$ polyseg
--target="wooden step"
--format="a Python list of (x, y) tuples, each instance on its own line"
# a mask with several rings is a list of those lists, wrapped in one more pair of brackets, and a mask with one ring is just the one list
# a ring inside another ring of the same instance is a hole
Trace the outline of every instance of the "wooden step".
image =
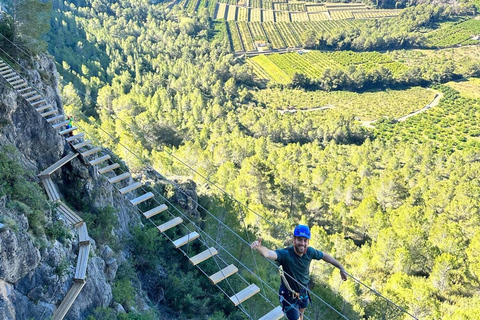
[(29, 83), (26, 82), (16, 85), (13, 86), (14, 89), (17, 90), (26, 86), (28, 86), (28, 84)]
[(231, 302), (236, 306), (237, 306), (246, 300), (259, 292), (260, 292), (260, 288), (254, 284), (252, 284), (236, 294), (231, 297), (230, 298)]
[(52, 316), (52, 320), (61, 320), (63, 319), (77, 297), (81, 291), (85, 284), (85, 281), (76, 281), (72, 286), (63, 299), (60, 305), (55, 311)]
[(55, 108), (54, 110), (51, 110), (44, 113), (41, 113), (41, 116), (44, 117), (54, 114), (56, 114), (58, 112)]
[(163, 204), (161, 205), (156, 207), (144, 213), (145, 218), (149, 219), (150, 218), (168, 209), (167, 205)]
[(15, 81), (11, 83), (10, 84), (14, 86), (16, 86), (22, 84), (27, 85), (27, 83), (22, 79)]
[(238, 272), (238, 268), (235, 265), (231, 264), (218, 272), (214, 274), (209, 277), (210, 281), (214, 284), (218, 284), (217, 283)]
[(0, 75), (4, 76), (11, 73), (11, 72), (10, 68), (6, 67), (1, 69), (0, 70)]
[(37, 92), (31, 87), (27, 87), (22, 89), (21, 89), (17, 91), (17, 92), (21, 94), (26, 91), (33, 90), (30, 92), (35, 93)]
[(82, 158), (83, 157), (86, 157), (92, 155), (101, 151), (103, 149), (100, 147), (96, 147), (81, 153)]
[(179, 217), (175, 217), (175, 218), (164, 223), (156, 227), (161, 232), (165, 232), (165, 231), (178, 225), (183, 222), (183, 219)]
[(30, 105), (34, 107), (39, 106), (44, 103), (46, 104), (48, 102), (44, 99), (42, 99), (37, 101), (31, 102), (30, 101)]
[(3, 77), (9, 82), (14, 81), (20, 79), (21, 79), (19, 75), (14, 73), (12, 73)]
[(77, 229), (79, 237), (79, 244), (82, 245), (86, 244), (90, 244), (90, 241), (87, 230), (86, 223), (84, 222), (80, 224)]
[(84, 133), (79, 133), (79, 134), (66, 138), (66, 141), (69, 142), (76, 139), (82, 138), (84, 137)]
[(121, 166), (117, 163), (115, 163), (113, 164), (108, 166), (100, 169), (97, 171), (101, 174), (104, 174), (120, 167)]
[(63, 121), (59, 123), (53, 125), (51, 126), (55, 129), (57, 129), (63, 126), (68, 125), (69, 121), (70, 120), (66, 120), (64, 121)]
[(57, 211), (62, 215), (63, 215), (67, 223), (75, 226), (83, 222), (83, 219), (77, 215), (77, 214), (61, 201), (59, 201), (59, 206), (57, 207)]
[(70, 153), (40, 173), (38, 176), (42, 178), (43, 177), (47, 177), (53, 173), (55, 171), (73, 159), (78, 156), (78, 153), (72, 152), (70, 152)]
[(195, 265), (196, 265), (217, 254), (218, 254), (218, 251), (213, 247), (211, 247), (206, 250), (200, 253), (189, 259), (192, 264)]
[(65, 129), (59, 132), (60, 136), (61, 135), (67, 134), (77, 129), (77, 127), (70, 127), (72, 128)]
[(62, 120), (64, 119), (64, 115), (63, 114), (59, 114), (61, 115), (58, 115), (54, 117), (46, 119), (48, 123), (51, 123), (58, 120)]
[(152, 192), (148, 192), (144, 194), (143, 195), (136, 198), (132, 200), (130, 200), (130, 203), (134, 206), (135, 206), (145, 201), (154, 197), (154, 194)]
[(116, 183), (125, 179), (129, 178), (132, 175), (128, 172), (125, 172), (125, 173), (118, 175), (108, 179), (109, 182), (112, 183)]
[(194, 231), (190, 233), (174, 241), (173, 242), (173, 246), (174, 244), (175, 248), (178, 248), (198, 238), (199, 236), (199, 234), (195, 231)]
[(43, 184), (48, 196), (51, 201), (56, 201), (60, 199), (60, 196), (56, 187), (51, 178), (47, 176), (47, 177), (42, 179), (42, 184)]
[(85, 280), (87, 266), (88, 264), (88, 260), (90, 248), (90, 244), (89, 243), (87, 244), (83, 244), (79, 246), (79, 254), (78, 254), (76, 270), (74, 277), (74, 280)]
[(125, 194), (141, 187), (142, 185), (142, 183), (140, 182), (134, 182), (134, 183), (123, 188), (119, 189), (119, 191), (121, 194)]
[(27, 90), (25, 89), (21, 89), (23, 90), (19, 90), (19, 93), (25, 98), (29, 97), (35, 94), (37, 94), (37, 91), (33, 90), (31, 90), (25, 93), (22, 92)]
[(97, 158), (93, 160), (89, 161), (89, 164), (93, 166), (98, 165), (98, 164), (108, 160), (112, 157), (111, 156), (107, 154), (108, 155), (105, 155), (99, 158)]
[(284, 317), (284, 314), (281, 306), (279, 306), (275, 308), (268, 313), (261, 317), (259, 320), (278, 320)]
[(52, 106), (48, 104), (43, 106), (42, 106), (35, 109), (36, 111), (40, 112), (45, 110), (51, 107)]
[(41, 95), (37, 94), (35, 95), (34, 96), (24, 100), (28, 100), (26, 101), (31, 102), (37, 100), (37, 99), (42, 97)]
[(80, 149), (81, 148), (91, 144), (93, 142), (90, 140), (86, 140), (82, 142), (74, 145), (72, 147), (76, 150)]

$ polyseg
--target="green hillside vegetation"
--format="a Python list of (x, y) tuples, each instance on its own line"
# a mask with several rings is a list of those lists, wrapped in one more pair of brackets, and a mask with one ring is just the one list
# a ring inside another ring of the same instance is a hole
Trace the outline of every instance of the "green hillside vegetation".
[(466, 81), (449, 82), (446, 85), (451, 87), (456, 90), (460, 92), (461, 95), (471, 99), (480, 99), (480, 79), (478, 78), (471, 78)]
[(437, 30), (429, 34), (427, 40), (427, 45), (430, 47), (449, 47), (461, 45), (476, 45), (480, 44), (480, 39), (475, 38), (480, 34), (480, 20), (472, 19), (457, 24), (451, 25), (447, 27)]
[[(374, 120), (383, 117), (394, 118), (398, 118), (420, 109), (432, 101), (435, 95), (434, 91), (425, 89), (420, 87), (414, 87), (409, 89), (397, 90), (376, 91), (359, 93), (344, 91), (334, 91), (330, 92), (318, 91), (308, 91), (296, 89), (268, 89), (255, 91), (253, 94), (253, 99), (258, 107), (266, 107), (282, 110), (305, 110), (327, 106), (335, 108), (335, 110), (341, 110), (363, 120)], [(327, 113), (331, 110), (315, 111), (316, 112)]]
[[(374, 78), (380, 77), (382, 82), (388, 85), (392, 82), (397, 81), (399, 82), (405, 78), (408, 68), (401, 64), (392, 60), (389, 56), (374, 52), (357, 53), (352, 51), (326, 52), (314, 51), (310, 51), (302, 54), (298, 53), (293, 53), (266, 55), (262, 55), (249, 58), (250, 62), (258, 78), (263, 78), (270, 79), (274, 82), (281, 84), (291, 84), (297, 74), (301, 74), (306, 77), (311, 85), (317, 82), (320, 87), (328, 87), (343, 88), (348, 86), (342, 77), (348, 77), (356, 88), (376, 85)], [(329, 76), (336, 79), (328, 83), (321, 83), (326, 81)], [(331, 75), (332, 71), (337, 72)], [(339, 70), (343, 74), (338, 74)], [(338, 84), (334, 82), (337, 80)]]
[[(66, 110), (75, 115), (76, 124), (123, 159), (134, 172), (140, 172), (146, 162), (165, 176), (193, 178), (197, 183), (201, 204), (247, 238), (263, 236), (271, 246), (282, 247), (286, 238), (250, 210), (242, 210), (202, 176), (224, 189), (249, 208), (287, 231), (300, 222), (312, 225), (313, 236), (311, 245), (330, 253), (344, 263), (349, 272), (398, 303), (420, 319), (474, 319), (479, 313), (480, 261), (478, 124), (480, 101), (463, 96), (448, 86), (436, 86), (445, 95), (438, 107), (399, 123), (388, 119), (380, 120), (373, 131), (363, 128), (348, 107), (317, 112), (280, 113), (281, 103), (273, 99), (274, 90), (258, 92), (249, 67), (233, 57), (226, 39), (219, 36), (207, 12), (192, 18), (177, 8), (172, 11), (145, 1), (119, 1), (113, 4), (87, 0), (81, 3), (55, 1), (48, 49), (59, 63), (59, 71), (68, 83), (61, 88)], [(135, 272), (142, 271), (141, 282), (153, 285), (148, 290), (151, 300), (170, 307), (186, 318), (211, 319), (242, 319), (241, 312), (178, 254), (164, 248), (165, 241), (151, 225), (142, 230), (134, 227), (129, 245), (132, 257), (122, 265), (114, 286), (114, 299), (128, 310), (135, 303), (134, 289), (140, 284)], [(339, 283), (338, 272), (319, 262), (314, 268), (312, 290), (352, 319), (381, 319), (387, 310), (382, 301), (353, 282)], [(424, 5), (405, 10), (408, 23), (394, 25), (391, 20), (367, 22), (360, 35), (377, 25), (380, 32), (372, 37), (379, 40), (396, 29), (391, 47), (397, 47), (399, 39), (412, 33), (406, 26), (424, 27), (427, 23), (443, 19), (447, 12)], [(213, 227), (213, 220), (202, 208), (199, 219), (212, 236), (247, 263), (252, 263), (250, 249)], [(279, 280), (264, 259), (257, 258), (260, 275), (275, 288)], [(153, 284), (161, 281), (157, 265), (166, 266), (169, 282), (164, 297)], [(330, 319), (340, 319), (320, 303), (309, 308), (307, 315), (318, 315)], [(332, 47), (352, 47), (342, 33)], [(296, 90), (281, 93), (299, 97), (299, 103), (310, 93)], [(418, 93), (411, 105), (421, 104), (422, 89), (412, 88), (411, 94)], [(95, 310), (91, 317), (101, 320), (111, 309)], [(378, 54), (356, 56), (350, 63), (360, 63)], [(258, 299), (247, 303), (248, 310), (260, 311)], [(197, 174), (171, 156), (176, 156), (195, 169)], [(342, 53), (336, 64), (341, 65), (349, 53)], [(368, 104), (359, 108), (374, 109), (378, 100)], [(110, 216), (107, 208), (97, 219)], [(363, 96), (352, 93), (359, 105)], [(378, 42), (367, 47), (382, 47)], [(297, 83), (306, 80), (295, 76)], [(137, 157), (126, 151), (126, 145)], [(401, 110), (409, 110), (405, 102)]]

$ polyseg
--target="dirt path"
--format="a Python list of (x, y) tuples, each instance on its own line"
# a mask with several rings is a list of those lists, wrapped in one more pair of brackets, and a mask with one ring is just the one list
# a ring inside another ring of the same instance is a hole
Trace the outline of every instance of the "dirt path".
[(278, 110), (280, 114), (290, 113), (303, 112), (307, 112), (323, 110), (330, 109), (334, 108), (334, 105), (325, 105), (325, 106), (313, 108), (307, 109), (299, 109), (301, 110), (295, 109), (290, 109)]
[[(434, 107), (438, 105), (444, 94), (438, 91), (434, 91), (436, 92), (436, 94), (434, 98), (431, 102), (421, 109), (404, 116), (403, 116), (399, 118), (395, 121), (402, 122), (411, 117), (417, 115), (426, 111), (429, 109)], [(374, 128), (373, 124), (379, 119), (374, 119), (376, 120), (366, 121), (360, 121), (362, 126), (369, 128)], [(435, 90), (430, 89), (428, 89), (433, 91)]]

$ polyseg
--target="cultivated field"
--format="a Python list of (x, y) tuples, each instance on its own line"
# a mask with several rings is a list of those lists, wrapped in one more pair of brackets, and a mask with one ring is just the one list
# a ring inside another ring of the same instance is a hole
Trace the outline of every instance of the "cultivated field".
[[(276, 54), (265, 56), (258, 56), (247, 59), (251, 65), (255, 65), (254, 70), (262, 70), (256, 74), (258, 77), (273, 81), (278, 83), (285, 84), (289, 83), (295, 73), (302, 73), (312, 79), (319, 79), (326, 68), (345, 70), (351, 66), (362, 68), (367, 72), (372, 69), (377, 67), (382, 66), (390, 70), (395, 78), (405, 72), (408, 68), (404, 65), (395, 61), (387, 55), (376, 52), (364, 52), (360, 53), (351, 51), (323, 52), (313, 50), (303, 54), (296, 53)], [(272, 70), (272, 64), (276, 67)]]
[[(405, 90), (390, 90), (359, 93), (344, 91), (335, 91), (331, 92), (317, 91), (267, 89), (257, 91), (254, 95), (255, 100), (269, 107), (280, 110), (306, 110), (313, 109), (325, 106), (330, 106), (337, 110), (345, 111), (356, 116), (363, 121), (374, 120), (383, 117), (398, 118), (420, 109), (432, 101), (435, 96), (435, 92), (430, 90), (419, 87), (415, 87)], [(319, 110), (314, 112), (328, 112), (328, 110)]]

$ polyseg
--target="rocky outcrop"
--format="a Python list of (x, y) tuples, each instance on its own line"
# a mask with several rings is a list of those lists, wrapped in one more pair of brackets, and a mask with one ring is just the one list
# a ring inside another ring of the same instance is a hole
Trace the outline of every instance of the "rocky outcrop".
[[(49, 319), (61, 302), (72, 285), (78, 254), (77, 234), (74, 229), (69, 227), (70, 235), (61, 241), (49, 240), (44, 236), (39, 238), (31, 234), (26, 214), (8, 208), (10, 199), (3, 196), (0, 200), (1, 223), (0, 234), (0, 319)], [(23, 167), (37, 174), (57, 161), (69, 151), (70, 147), (57, 132), (0, 77), (0, 145), (11, 145), (17, 150)], [(128, 227), (141, 222), (138, 214), (116, 190), (96, 173), (94, 167), (88, 167), (79, 159), (74, 159), (53, 175), (52, 179), (59, 187), (64, 196), (72, 191), (81, 199), (92, 199), (86, 208), (103, 207), (107, 205), (114, 206), (118, 213), (119, 226), (113, 232), (117, 239), (129, 238)], [(86, 319), (94, 308), (113, 306), (112, 289), (111, 285), (115, 278), (118, 268), (118, 258), (129, 254), (125, 252), (115, 252), (105, 244), (99, 247), (93, 242), (87, 269), (87, 282), (64, 319)], [(35, 85), (50, 102), (56, 104), (58, 109), (62, 109), (61, 101), (55, 84), (56, 80), (54, 63), (46, 58), (41, 58), (34, 63), (36, 69), (23, 73), (29, 82)], [(48, 224), (59, 219), (58, 214), (49, 211), (45, 214)], [(141, 308), (148, 308), (147, 301), (140, 301)], [(121, 306), (115, 306), (117, 312), (125, 312)], [(144, 298), (146, 294), (139, 294)]]

